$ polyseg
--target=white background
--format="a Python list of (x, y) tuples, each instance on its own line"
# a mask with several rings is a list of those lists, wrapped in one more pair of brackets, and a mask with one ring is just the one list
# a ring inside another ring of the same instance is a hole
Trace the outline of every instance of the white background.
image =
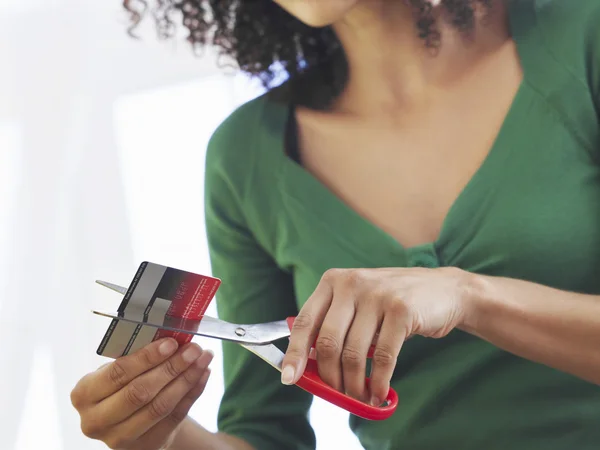
[[(226, 76), (218, 69), (210, 52), (203, 58), (195, 58), (184, 43), (159, 43), (152, 32), (150, 20), (140, 34), (144, 39), (135, 42), (125, 34), (126, 19), (120, 8), (121, 0), (0, 0), (0, 449), (5, 450), (92, 450), (106, 447), (81, 435), (78, 415), (70, 404), (69, 393), (79, 378), (107, 361), (94, 353), (109, 321), (89, 313), (92, 308), (115, 310), (121, 297), (93, 283), (96, 278), (127, 285), (142, 259), (196, 272), (210, 274), (203, 222), (203, 182), (205, 146), (213, 130), (236, 106), (262, 92), (242, 76)], [(347, 413), (316, 400), (311, 415), (321, 449), (343, 448), (349, 450), (360, 448), (347, 428)], [(199, 339), (199, 343), (217, 353), (207, 391), (192, 410), (193, 417), (210, 430), (216, 430), (216, 412), (223, 388), (219, 342)]]

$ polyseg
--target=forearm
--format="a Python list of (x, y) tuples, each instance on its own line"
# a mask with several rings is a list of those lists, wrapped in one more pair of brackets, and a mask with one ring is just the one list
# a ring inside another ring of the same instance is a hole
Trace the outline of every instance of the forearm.
[(198, 424), (192, 419), (188, 417), (182, 424), (175, 437), (172, 443), (168, 446), (167, 450), (256, 450), (247, 443), (235, 437), (220, 433), (213, 433), (208, 431)]
[(520, 280), (473, 275), (468, 285), (465, 301), (466, 317), (461, 329), (516, 355), (566, 372), (596, 384), (600, 384), (600, 296), (596, 296), (571, 293)]

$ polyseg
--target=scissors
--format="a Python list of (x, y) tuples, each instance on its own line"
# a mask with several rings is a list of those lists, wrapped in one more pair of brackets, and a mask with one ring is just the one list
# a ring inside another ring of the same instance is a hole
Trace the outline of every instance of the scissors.
[[(109, 318), (176, 332), (218, 339), (237, 343), (281, 372), (284, 353), (272, 342), (290, 336), (295, 317), (289, 317), (284, 320), (258, 324), (234, 324), (204, 315), (200, 320), (193, 320), (181, 318), (169, 318), (163, 323), (154, 323), (144, 319), (143, 315), (129, 312), (117, 313), (110, 313), (94, 310), (94, 314)], [(394, 414), (398, 404), (398, 396), (394, 389), (390, 388), (385, 402), (379, 406), (373, 406), (341, 393), (325, 383), (320, 377), (318, 373), (317, 363), (313, 356), (312, 350), (305, 371), (296, 384), (300, 388), (341, 408), (359, 417), (370, 420), (385, 420)], [(127, 288), (103, 281), (96, 281), (101, 285), (123, 295), (127, 293)], [(372, 358), (374, 347), (372, 345), (366, 358)], [(366, 378), (367, 386), (370, 379)]]

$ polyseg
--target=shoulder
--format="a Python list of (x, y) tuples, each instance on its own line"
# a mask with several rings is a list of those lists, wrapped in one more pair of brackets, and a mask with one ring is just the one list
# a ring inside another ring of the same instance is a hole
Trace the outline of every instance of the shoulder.
[(568, 115), (574, 126), (582, 128), (575, 123), (580, 121), (579, 116), (586, 116), (588, 123), (584, 126), (591, 130), (599, 125), (597, 116), (600, 106), (600, 0), (508, 0), (512, 6), (513, 32), (517, 35), (521, 50), (522, 61), (530, 82), (564, 115)]
[(211, 136), (207, 148), (207, 170), (212, 170), (217, 165), (227, 163), (227, 161), (234, 160), (243, 163), (252, 158), (252, 149), (260, 138), (262, 117), (267, 106), (267, 94), (262, 95), (239, 106), (220, 123)]
[[(596, 0), (525, 0), (533, 2), (540, 24), (544, 26), (557, 26), (561, 24), (568, 27), (572, 31), (575, 27), (580, 31), (591, 31), (598, 30), (598, 24), (596, 21), (594, 28), (586, 28), (585, 25), (592, 25), (600, 16), (600, 3)], [(553, 30), (560, 33), (560, 27)], [(520, 0), (511, 0), (515, 2)]]
[(283, 137), (283, 128), (285, 124), (284, 114), (287, 109), (284, 104), (273, 100), (273, 92), (270, 91), (237, 107), (234, 111), (219, 124), (209, 140), (206, 151), (205, 170), (206, 183), (208, 188), (219, 179), (226, 179), (227, 183), (239, 189), (251, 182), (257, 168), (261, 168), (268, 171), (268, 167), (277, 163), (276, 152), (282, 151), (280, 136)]
[(275, 187), (279, 184), (285, 159), (283, 142), (285, 129), (289, 112), (289, 106), (284, 99), (277, 97), (280, 91), (276, 88), (236, 108), (216, 129), (210, 138), (206, 152), (204, 178), (204, 206), (207, 225), (211, 234), (224, 235), (224, 229), (243, 230), (265, 249), (272, 249), (275, 236), (273, 230), (275, 218), (271, 211), (280, 204), (279, 191)]
[(600, 112), (600, 0), (535, 0), (536, 16), (541, 35), (547, 50), (557, 62), (570, 72), (573, 79), (578, 81), (587, 92), (595, 106), (596, 118)]
[(524, 63), (529, 74), (529, 81), (545, 99), (549, 107), (560, 116), (563, 123), (595, 157), (600, 136), (600, 0), (507, 0), (525, 6), (522, 10), (530, 12), (531, 26), (523, 33), (525, 54)]
[(558, 60), (571, 65), (579, 69), (588, 68), (592, 65), (600, 66), (600, 1), (596, 0), (527, 0), (534, 3), (536, 27), (539, 29), (540, 35), (548, 49)]

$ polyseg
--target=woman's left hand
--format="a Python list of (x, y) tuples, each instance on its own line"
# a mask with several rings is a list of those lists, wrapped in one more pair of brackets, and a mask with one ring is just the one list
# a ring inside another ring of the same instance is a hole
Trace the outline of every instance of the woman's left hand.
[[(352, 397), (377, 406), (386, 398), (397, 359), (404, 341), (412, 335), (419, 335), (432, 338), (442, 338), (463, 322), (467, 313), (464, 300), (470, 278), (468, 273), (456, 268), (425, 269), (419, 268), (385, 268), (381, 269), (334, 269), (326, 272), (315, 290), (295, 319), (288, 348), (283, 362), (282, 383), (294, 384), (304, 372), (309, 352), (316, 338), (316, 356), (320, 378), (332, 387)], [(372, 343), (375, 343), (369, 393), (365, 383), (367, 354)]]

